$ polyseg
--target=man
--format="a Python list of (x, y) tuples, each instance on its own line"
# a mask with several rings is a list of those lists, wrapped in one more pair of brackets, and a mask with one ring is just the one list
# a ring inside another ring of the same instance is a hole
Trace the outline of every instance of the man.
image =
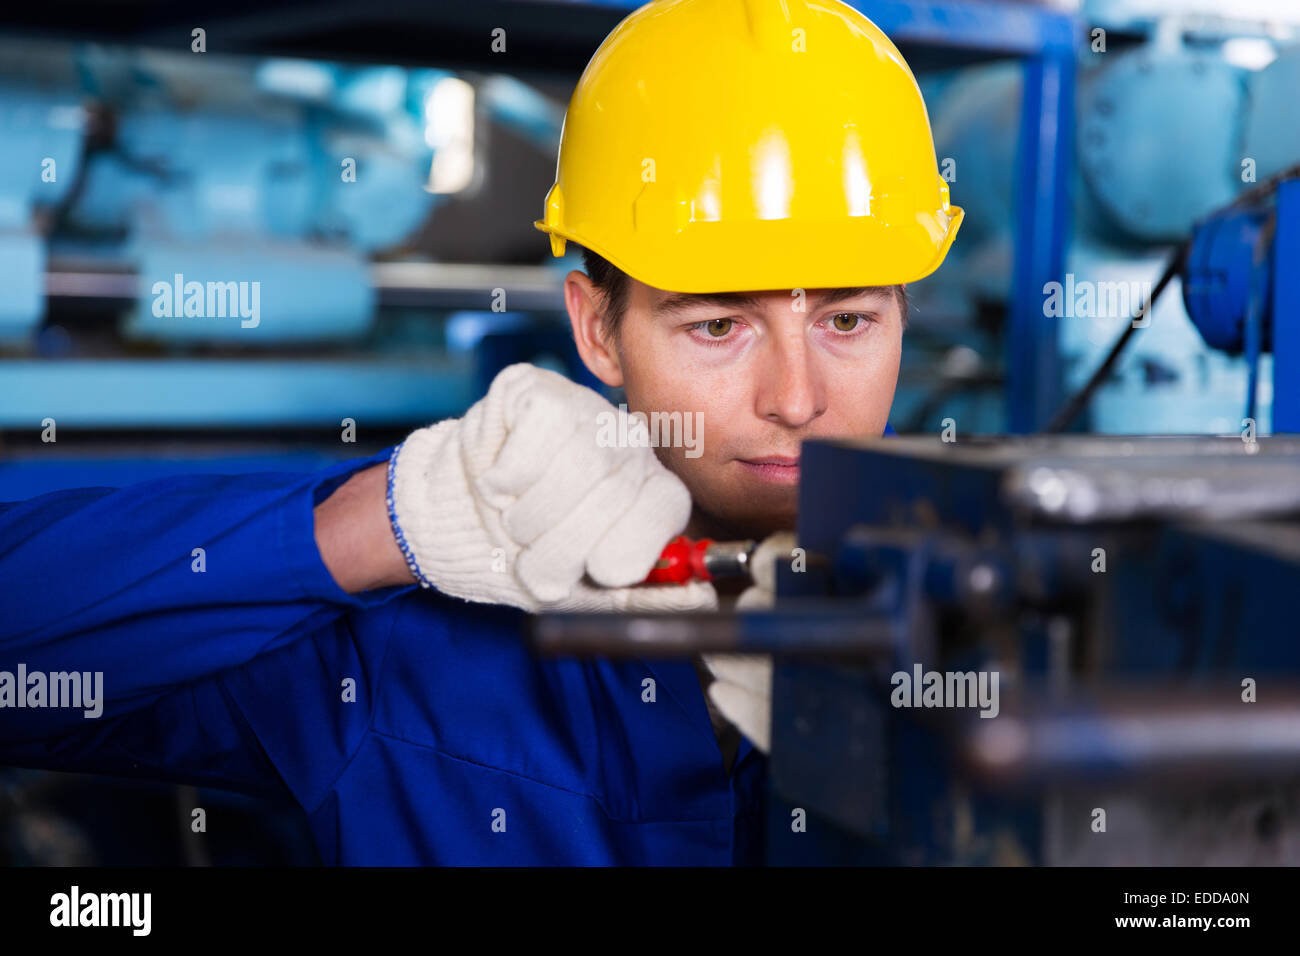
[[(660, 0), (629, 15), (594, 54), (568, 109), (556, 174), (540, 223), (558, 256), (570, 240), (585, 248), (587, 272), (567, 275), (566, 303), (582, 359), (607, 385), (624, 387), (633, 412), (701, 414), (703, 439), (694, 449), (600, 440), (614, 407), (594, 392), (527, 364), (508, 367), (465, 417), (417, 430), (396, 448), (313, 475), (194, 476), (120, 488), (62, 492), (0, 507), (0, 669), (104, 672), (103, 716), (43, 706), (0, 711), (0, 762), (147, 776), (292, 797), (306, 810), (323, 860), (332, 863), (732, 864), (761, 862), (764, 761), (750, 739), (728, 740), (723, 721), (710, 711), (693, 661), (534, 660), (519, 638), (524, 614), (552, 609), (692, 609), (718, 606), (711, 585), (642, 586), (660, 550), (678, 532), (745, 537), (793, 527), (799, 446), (803, 438), (881, 434), (894, 392), (905, 307), (901, 286), (938, 267), (962, 218), (938, 174), (923, 101), (900, 54), (868, 20), (843, 4), (760, 0)], [(717, 704), (762, 744), (766, 670), (719, 661)]]

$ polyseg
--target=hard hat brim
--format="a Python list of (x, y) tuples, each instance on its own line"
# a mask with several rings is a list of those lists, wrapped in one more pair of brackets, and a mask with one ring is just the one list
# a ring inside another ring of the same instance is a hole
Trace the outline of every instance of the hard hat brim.
[(636, 280), (664, 291), (694, 293), (885, 286), (914, 282), (934, 272), (943, 261), (965, 216), (962, 207), (950, 206), (944, 212), (917, 216), (915, 224), (886, 224), (868, 217), (847, 217), (823, 224), (789, 219), (756, 220), (739, 224), (707, 221), (693, 222), (671, 237), (638, 237), (624, 255), (589, 230), (571, 229), (536, 220), (533, 226), (551, 236), (553, 255), (564, 255), (563, 241), (571, 241), (593, 251)]

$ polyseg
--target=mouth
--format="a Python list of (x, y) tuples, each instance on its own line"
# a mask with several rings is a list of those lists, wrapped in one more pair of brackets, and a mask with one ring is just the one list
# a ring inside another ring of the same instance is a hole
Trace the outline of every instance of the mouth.
[(795, 456), (766, 456), (752, 459), (736, 459), (742, 466), (759, 479), (778, 484), (796, 484), (799, 476), (799, 458)]

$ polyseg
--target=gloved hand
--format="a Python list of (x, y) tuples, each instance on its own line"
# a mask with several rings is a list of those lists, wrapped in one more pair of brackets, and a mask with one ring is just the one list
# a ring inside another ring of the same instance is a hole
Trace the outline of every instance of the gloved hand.
[[(770, 753), (771, 697), (773, 663), (770, 655), (704, 654), (700, 656), (716, 678), (707, 688), (710, 698), (719, 711), (763, 753)], [(755, 582), (737, 598), (736, 610), (760, 610), (774, 606), (776, 568), (778, 561), (791, 560), (796, 541), (792, 532), (777, 532), (759, 544), (751, 558), (751, 576)]]
[[(669, 540), (685, 528), (693, 505), (687, 487), (659, 462), (648, 442), (628, 442), (635, 447), (602, 447), (597, 441), (603, 414), (619, 414), (601, 395), (556, 373), (527, 364), (515, 364), (499, 372), (486, 395), (462, 417), (417, 430), (395, 449), (389, 463), (389, 511), (395, 534), (413, 573), (423, 586), (475, 602), (512, 605), (527, 610), (613, 611), (704, 610), (717, 608), (716, 592), (709, 583), (639, 586)], [(645, 424), (632, 420), (628, 431)]]

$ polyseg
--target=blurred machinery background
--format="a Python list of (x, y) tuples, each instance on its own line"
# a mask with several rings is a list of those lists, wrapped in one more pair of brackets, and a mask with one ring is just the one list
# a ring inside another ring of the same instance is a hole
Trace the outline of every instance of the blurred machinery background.
[[(1300, 162), (1300, 132), (1284, 118), (1300, 82), (1300, 8), (1282, 2), (1224, 5), (1189, 0), (1082, 3), (1074, 49), (1077, 87), (1073, 117), (1057, 117), (1071, 126), (1070, 213), (1062, 277), (1064, 301), (1055, 316), (1045, 316), (1042, 290), (1027, 303), (1015, 300), (1026, 291), (1012, 285), (1016, 258), (1016, 155), (1023, 70), (1008, 62), (941, 72), (925, 81), (939, 156), (953, 157), (957, 172), (953, 190), (972, 206), (971, 227), (950, 262), (918, 292), (922, 317), (991, 335), (970, 345), (980, 356), (1003, 355), (1009, 374), (1032, 342), (998, 320), (1008, 307), (1035, 308), (1041, 346), (1059, 356), (1059, 373), (1067, 389), (1078, 388), (1098, 364), (1160, 274), (1168, 257), (1202, 219), (1235, 199), (1241, 192)], [(1252, 362), (1240, 341), (1199, 334), (1178, 294), (1183, 282), (1177, 277), (1136, 340), (1089, 406), (1091, 430), (1108, 433), (1219, 433), (1240, 430)], [(977, 431), (998, 431), (1028, 409), (1025, 392), (994, 388)], [(1262, 359), (1257, 418), (1267, 431), (1274, 392), (1269, 355)], [(1098, 300), (1085, 309), (1081, 295), (1067, 293), (1085, 289)]]
[[(177, 8), (154, 0), (89, 1), (6, 10), (0, 36), (0, 500), (200, 470), (308, 469), (382, 448), (423, 423), (464, 412), (499, 368), (519, 360), (548, 365), (593, 385), (571, 346), (559, 285), (578, 257), (555, 262), (533, 224), (551, 182), (564, 110), (575, 80), (600, 40), (636, 3), (629, 0), (519, 0), (489, 4), (245, 1)], [(1300, 6), (1277, 0), (1134, 0), (856, 0), (901, 48), (925, 90), (941, 169), (968, 216), (944, 268), (910, 289), (914, 306), (892, 422), (900, 432), (936, 432), (951, 418), (962, 435), (1042, 431), (1049, 423), (1106, 434), (1235, 434), (1254, 418), (1254, 434), (1300, 430), (1300, 187), (1285, 174), (1300, 162), (1300, 126), (1289, 120), (1300, 85)], [(87, 808), (47, 774), (0, 770), (0, 856), (12, 860), (195, 861), (178, 832), (114, 843)], [(291, 812), (270, 818), (229, 795), (209, 794), (247, 826), (254, 852), (232, 846), (229, 861), (303, 862), (313, 856)], [(102, 797), (136, 809), (171, 806), (172, 790), (102, 784)], [(1085, 386), (1127, 330), (1130, 336), (1069, 422), (1058, 415), (1068, 395)], [(202, 284), (204, 315), (182, 321), (191, 283)], [(1158, 284), (1166, 291), (1132, 331), (1132, 317)]]
[[(373, 438), (465, 409), (495, 365), (526, 356), (581, 374), (566, 346), (559, 279), (578, 259), (551, 262), (530, 223), (550, 179), (567, 95), (591, 48), (634, 3), (512, 3), (471, 13), (438, 4), (371, 12), (274, 4), (261, 13), (210, 13), (203, 54), (190, 50), (192, 25), (152, 3), (76, 6), (83, 16), (25, 14), (0, 34), (0, 370), (0, 425), (18, 445), (51, 418), (67, 437), (188, 435), (248, 439), (335, 430), (350, 416)], [(1281, 121), (1300, 82), (1300, 10), (1267, 1), (1235, 6), (1231, 17), (1191, 0), (1038, 4), (891, 1), (861, 4), (900, 44), (926, 90), (941, 168), (969, 216), (945, 269), (911, 289), (916, 313), (893, 420), (900, 431), (933, 430), (952, 417), (965, 433), (1033, 432), (1088, 378), (1192, 227), (1252, 186), (1300, 161), (1300, 131)], [(1198, 331), (1184, 306), (1179, 275), (1077, 423), (1093, 432), (1236, 432), (1254, 368), (1258, 432), (1269, 432), (1275, 391), (1272, 348)], [(189, 282), (258, 285), (257, 319), (178, 321), (156, 290)], [(0, 494), (12, 494), (20, 477), (9, 467), (0, 476)], [(506, 51), (491, 50), (497, 20)]]

